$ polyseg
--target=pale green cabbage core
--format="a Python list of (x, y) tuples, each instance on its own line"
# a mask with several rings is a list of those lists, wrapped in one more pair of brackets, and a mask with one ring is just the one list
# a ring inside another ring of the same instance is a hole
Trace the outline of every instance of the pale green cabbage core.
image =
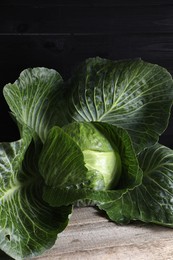
[(69, 134), (72, 138), (79, 146), (83, 154), (84, 158), (85, 166), (88, 170), (88, 176), (92, 181), (92, 188), (96, 190), (108, 189), (115, 188), (118, 182), (121, 175), (121, 159), (118, 152), (118, 148), (117, 150), (114, 143), (114, 149), (106, 136), (105, 136), (99, 131), (95, 127), (92, 123), (88, 123), (73, 123), (63, 127), (64, 131)]
[(103, 177), (105, 189), (108, 189), (117, 184), (121, 174), (121, 162), (120, 157), (118, 153), (114, 151), (102, 152), (95, 151), (89, 150), (85, 150), (81, 152), (83, 152), (85, 164), (86, 168), (90, 171), (97, 171), (101, 173)]

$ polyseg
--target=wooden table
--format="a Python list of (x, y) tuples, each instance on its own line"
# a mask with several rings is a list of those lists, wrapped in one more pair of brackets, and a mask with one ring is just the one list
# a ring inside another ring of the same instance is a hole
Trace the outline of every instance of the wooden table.
[(75, 209), (72, 216), (68, 227), (60, 234), (54, 247), (41, 256), (34, 258), (34, 260), (80, 260), (84, 259), (89, 260), (143, 260), (173, 260), (173, 230), (171, 229), (154, 225), (139, 223), (122, 226), (117, 225), (111, 222), (104, 216), (99, 214), (97, 210), (91, 207), (88, 208), (79, 208)]

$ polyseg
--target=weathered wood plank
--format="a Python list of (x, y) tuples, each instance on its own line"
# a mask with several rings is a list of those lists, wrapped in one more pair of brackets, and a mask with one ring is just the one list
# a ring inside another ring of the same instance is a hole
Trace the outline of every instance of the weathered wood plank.
[[(52, 36), (47, 35), (41, 36), (37, 35), (25, 36), (5, 36), (7, 37), (0, 36), (0, 65), (2, 68), (6, 66), (8, 67), (16, 65), (16, 68), (19, 67), (18, 74), (22, 68), (23, 69), (29, 66), (50, 66), (55, 68), (62, 73), (66, 73), (74, 67), (74, 65), (88, 57), (99, 56), (112, 59), (123, 59), (140, 57), (150, 62), (154, 62), (166, 67), (168, 69), (172, 69), (173, 65), (172, 61), (173, 57), (173, 47), (172, 43), (173, 39), (172, 35), (166, 34), (161, 37), (158, 35), (147, 34), (143, 35), (134, 34), (121, 36), (117, 34), (108, 35), (96, 34), (89, 34), (87, 35), (57, 35)], [(11, 76), (8, 72), (9, 75), (7, 80), (11, 80)]]
[[(100, 214), (97, 210), (91, 207), (86, 208), (76, 208), (74, 211), (68, 226), (59, 236), (53, 248), (44, 253), (43, 255), (33, 258), (33, 260), (70, 260), (68, 259), (77, 260), (107, 260), (105, 259), (114, 260), (144, 260), (148, 259), (153, 260), (172, 260), (173, 250), (173, 230), (159, 226), (147, 224), (139, 223), (120, 226), (108, 220), (105, 216)], [(11, 260), (10, 256), (6, 256), (2, 253), (0, 253), (0, 260)]]
[(161, 5), (165, 5), (172, 4), (172, 0), (148, 0), (142, 1), (130, 0), (132, 1), (126, 0), (101, 0), (103, 1), (97, 0), (89, 0), (85, 1), (77, 0), (70, 1), (72, 0), (57, 0), (59, 1), (52, 0), (46, 1), (48, 0), (36, 0), (38, 1), (32, 0), (24, 0), (26, 1), (20, 0), (1, 0), (0, 5), (1, 6), (13, 6), (11, 5), (20, 6), (31, 6), (33, 5), (38, 7), (43, 6), (90, 6), (132, 6), (130, 5), (137, 6), (141, 6)]
[(47, 260), (45, 259), (53, 260), (64, 259), (62, 260), (71, 259), (85, 259), (89, 260), (92, 259), (127, 260), (131, 259), (136, 260), (144, 260), (148, 259), (155, 260), (171, 260), (173, 252), (173, 230), (166, 228), (153, 225), (149, 225), (140, 223), (136, 224), (132, 224), (125, 226), (119, 226), (109, 221), (103, 216), (99, 215), (97, 211), (93, 208), (78, 208), (80, 209), (75, 209), (69, 225), (64, 232), (60, 234), (58, 239), (54, 247), (41, 256), (34, 258), (36, 260)]
[(104, 4), (71, 5), (41, 4), (17, 5), (13, 4), (9, 5), (0, 4), (0, 34), (5, 35), (10, 34), (14, 35), (38, 33), (47, 34), (60, 34), (76, 33), (80, 34), (97, 33), (119, 33), (123, 34), (130, 33), (172, 33), (173, 27), (172, 19), (173, 5), (162, 4), (158, 5), (154, 4), (130, 4), (132, 5), (108, 4), (105, 0)]

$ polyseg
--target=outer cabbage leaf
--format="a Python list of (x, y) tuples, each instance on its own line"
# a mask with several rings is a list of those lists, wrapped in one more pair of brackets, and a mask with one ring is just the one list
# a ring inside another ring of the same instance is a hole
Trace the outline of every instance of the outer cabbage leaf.
[(82, 64), (68, 83), (64, 85), (60, 74), (54, 70), (43, 68), (26, 69), (20, 75), (19, 79), (12, 84), (7, 84), (4, 88), (4, 96), (16, 120), (34, 129), (43, 141), (49, 129), (55, 125), (62, 126), (74, 121), (100, 121), (119, 126), (127, 130), (131, 136), (137, 152), (141, 151), (147, 146), (149, 146), (157, 141), (159, 136), (165, 129), (167, 125), (173, 98), (173, 82), (170, 74), (162, 67), (145, 62), (141, 60), (114, 61), (98, 58), (93, 58), (87, 60)]
[(43, 146), (42, 152), (40, 156), (39, 167), (40, 172), (44, 179), (46, 184), (43, 197), (50, 205), (55, 206), (68, 205), (77, 201), (89, 201), (95, 204), (99, 204), (101, 202), (107, 202), (114, 201), (120, 198), (124, 193), (140, 184), (142, 176), (134, 150), (128, 133), (124, 130), (115, 126), (109, 125), (105, 123), (93, 122), (96, 128), (107, 136), (116, 147), (118, 150), (120, 155), (122, 166), (122, 173), (118, 184), (114, 189), (108, 190), (94, 190), (93, 183), (97, 180), (97, 176), (88, 175), (85, 167), (83, 155), (80, 149), (70, 136), (69, 136), (58, 127), (51, 129)]
[(131, 137), (136, 148), (137, 152), (141, 151), (146, 147), (158, 141), (158, 137), (165, 129), (167, 125), (173, 98), (173, 83), (171, 75), (169, 74), (167, 70), (157, 65), (150, 64), (139, 59), (134, 60), (114, 61), (98, 58), (92, 58), (85, 61), (74, 74), (69, 82), (69, 86), (67, 98), (67, 111), (69, 121), (100, 121), (119, 126), (127, 130)]
[(42, 152), (39, 159), (39, 168), (40, 172), (44, 179), (45, 183), (49, 186), (53, 186), (61, 188), (65, 186), (68, 190), (71, 187), (76, 187), (80, 186), (81, 187), (86, 184), (88, 184), (89, 180), (87, 180), (87, 170), (84, 164), (84, 160), (83, 155), (79, 147), (72, 139), (69, 135), (65, 133), (62, 129), (55, 125), (48, 133), (47, 137), (43, 146)]
[(136, 189), (135, 194), (133, 194), (133, 200), (135, 196), (138, 198), (137, 203), (140, 214), (138, 218), (146, 222), (153, 222), (161, 225), (165, 225), (173, 227), (173, 151), (169, 148), (158, 144), (153, 147), (147, 150), (140, 154), (139, 159), (140, 165), (144, 172), (144, 177), (141, 188)]
[(4, 251), (9, 255), (15, 259), (23, 259), (26, 257), (36, 256), (52, 246), (57, 238), (57, 234), (65, 228), (68, 222), (68, 216), (71, 212), (71, 207), (53, 208), (48, 205), (42, 198), (43, 180), (38, 171), (37, 162), (37, 157), (42, 146), (40, 142), (31, 142), (32, 135), (27, 131), (23, 131), (23, 138), (18, 141), (10, 143), (0, 143), (0, 249)]
[(151, 147), (140, 153), (139, 158), (140, 165), (143, 171), (144, 177), (141, 185), (135, 188), (134, 190), (127, 193), (118, 201), (101, 205), (100, 204), (100, 208), (105, 210), (111, 219), (119, 223), (123, 223), (128, 222), (131, 220), (140, 220), (145, 222), (149, 222), (170, 227), (173, 227), (173, 150), (157, 143), (155, 146)]
[(39, 136), (44, 141), (46, 134), (48, 130), (58, 122), (63, 125), (65, 118), (63, 111), (65, 110), (59, 108), (64, 107), (63, 103), (64, 99), (62, 97), (63, 92), (62, 87), (63, 81), (59, 73), (52, 69), (37, 67), (39, 68), (27, 69), (20, 73), (20, 77), (12, 84), (10, 83), (5, 86), (3, 90), (4, 96), (10, 108), (15, 119), (22, 125), (24, 124), (33, 129)]

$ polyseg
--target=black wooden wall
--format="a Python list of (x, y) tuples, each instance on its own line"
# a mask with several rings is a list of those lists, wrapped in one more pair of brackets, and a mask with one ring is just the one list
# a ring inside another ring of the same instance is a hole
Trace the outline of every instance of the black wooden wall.
[[(143, 1), (137, 0), (87, 0), (89, 1), (76, 0), (72, 1), (68, 0), (55, 1), (51, 0), (23, 0), (15, 1), (1, 0), (0, 3), (0, 107), (0, 141), (14, 140), (18, 136), (16, 128), (8, 113), (8, 108), (2, 96), (2, 88), (6, 83), (15, 81), (22, 70), (29, 67), (43, 66), (56, 69), (61, 73), (64, 78), (68, 78), (74, 67), (81, 61), (89, 57), (98, 56), (113, 59), (135, 58), (140, 57), (145, 60), (165, 67), (173, 74), (173, 0), (147, 0)], [(172, 122), (161, 140), (162, 143), (173, 147), (173, 115)]]

